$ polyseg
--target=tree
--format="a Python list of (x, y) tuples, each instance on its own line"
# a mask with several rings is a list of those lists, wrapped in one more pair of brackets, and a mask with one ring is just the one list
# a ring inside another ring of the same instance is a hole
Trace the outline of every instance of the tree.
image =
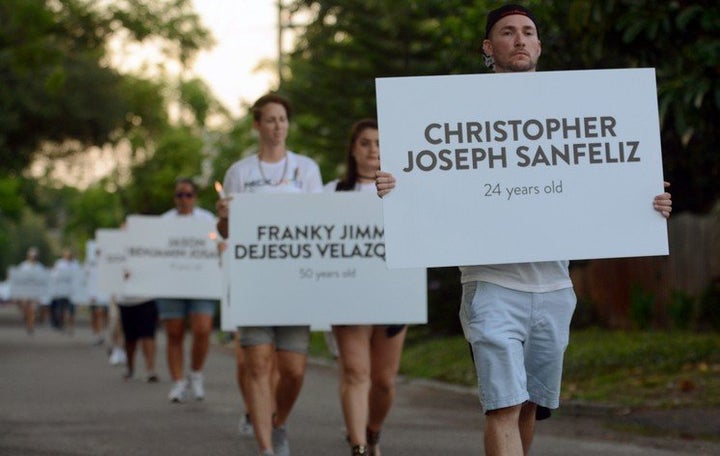
[(123, 38), (140, 42), (158, 42), (165, 55), (186, 65), (198, 50), (212, 45), (211, 33), (201, 25), (190, 0), (121, 0), (110, 3), (93, 0), (57, 0), (49, 3), (32, 0), (6, 0), (0, 3), (0, 171), (17, 175), (31, 162), (35, 154), (70, 154), (90, 145), (100, 145), (118, 140), (123, 132), (136, 127), (137, 117), (129, 115), (132, 99), (128, 98), (124, 76), (108, 64), (108, 44), (110, 40)]
[(108, 181), (102, 181), (86, 189), (69, 202), (68, 218), (64, 228), (66, 237), (75, 240), (71, 243), (77, 246), (83, 246), (87, 240), (92, 239), (96, 229), (101, 228), (114, 228), (119, 227), (125, 216), (120, 197), (112, 188), (112, 184)]
[(173, 202), (172, 197), (175, 180), (179, 177), (197, 177), (202, 169), (204, 144), (202, 138), (195, 134), (187, 127), (168, 127), (157, 140), (151, 156), (146, 160), (138, 161), (131, 169), (132, 180), (123, 192), (124, 198), (123, 204), (128, 214), (148, 214), (157, 215), (171, 208)]
[[(672, 184), (673, 191), (682, 197), (675, 200), (675, 210), (708, 211), (720, 196), (720, 154), (716, 153), (720, 130), (713, 124), (720, 114), (720, 5), (715, 1), (653, 2), (648, 0), (536, 0), (528, 3), (538, 18), (544, 51), (541, 70), (656, 67), (665, 176)], [(298, 111), (296, 144), (317, 158), (326, 177), (334, 177), (341, 166), (348, 127), (356, 118), (375, 115), (374, 79), (379, 77), (485, 72), (480, 53), (486, 14), (497, 3), (427, 0), (415, 0), (410, 2), (343, 0), (295, 0), (288, 8), (296, 14), (301, 11), (310, 19), (305, 26), (298, 26), (297, 46), (290, 54), (279, 91), (289, 96)]]
[(449, 46), (455, 35), (443, 33), (448, 29), (443, 27), (451, 11), (465, 11), (464, 2), (455, 0), (446, 1), (428, 0), (408, 2), (395, 2), (390, 0), (364, 1), (358, 0), (324, 1), (301, 0), (292, 3), (291, 8), (311, 15), (311, 19), (298, 35), (298, 41), (288, 60), (284, 82), (279, 90), (290, 98), (296, 111), (295, 134), (290, 144), (301, 144), (305, 152), (317, 159), (326, 178), (334, 178), (344, 157), (348, 130), (353, 122), (364, 117), (376, 117), (374, 78), (385, 77), (452, 73), (457, 70), (451, 65), (452, 56), (457, 56), (467, 44), (460, 48)]
[(544, 25), (548, 24), (547, 31), (542, 31), (543, 47), (548, 50), (542, 59), (544, 69), (572, 69), (652, 67), (656, 69), (665, 178), (672, 182), (672, 191), (681, 197), (674, 200), (675, 209), (708, 212), (720, 197), (720, 156), (716, 151), (720, 133), (714, 122), (720, 115), (720, 5), (717, 1), (697, 0), (678, 2), (654, 2), (646, 0), (599, 1), (564, 0), (540, 2)]
[[(374, 81), (378, 77), (452, 74), (485, 72), (481, 52), (487, 12), (498, 2), (477, 2), (418, 0), (397, 3), (389, 0), (296, 0), (287, 7), (297, 16), (309, 18), (306, 25), (296, 25), (298, 40), (283, 70), (283, 82), (277, 90), (290, 98), (296, 108), (296, 131), (290, 143), (315, 156), (321, 164), (323, 175), (327, 181), (341, 172), (349, 125), (360, 117), (376, 115)], [(706, 211), (720, 196), (720, 155), (716, 152), (720, 131), (713, 123), (720, 117), (720, 5), (715, 1), (652, 2), (647, 0), (536, 0), (525, 2), (537, 15), (544, 53), (540, 63), (543, 70), (656, 67), (665, 178), (672, 182), (676, 210)], [(429, 269), (431, 328), (453, 328), (452, 323), (438, 321), (447, 311), (448, 302), (460, 302), (455, 270)]]

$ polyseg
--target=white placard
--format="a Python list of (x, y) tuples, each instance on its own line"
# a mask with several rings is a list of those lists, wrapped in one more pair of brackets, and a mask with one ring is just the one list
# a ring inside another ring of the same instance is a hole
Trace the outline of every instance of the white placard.
[(43, 267), (24, 268), (18, 267), (9, 267), (8, 274), (9, 294), (12, 299), (23, 299), (34, 300), (47, 303), (48, 299), (50, 286), (50, 271)]
[(109, 304), (109, 295), (98, 288), (98, 284), (99, 274), (98, 270), (99, 258), (99, 248), (96, 240), (93, 239), (86, 242), (85, 259), (84, 265), (86, 288), (88, 303), (92, 305), (98, 305), (105, 306)]
[(127, 218), (127, 243), (126, 258), (129, 275), (125, 287), (125, 295), (139, 297), (149, 296), (169, 298), (220, 299), (222, 291), (222, 281), (217, 242), (219, 238), (215, 230), (215, 222), (189, 217), (181, 217), (137, 216), (133, 215)]
[(80, 272), (80, 268), (73, 266), (66, 267), (57, 267), (53, 268), (50, 274), (50, 295), (52, 299), (70, 299), (74, 292), (74, 286), (76, 282), (78, 273)]
[(75, 305), (88, 305), (92, 304), (88, 287), (90, 277), (86, 265), (82, 265), (74, 276), (74, 281), (72, 287), (72, 294), (70, 297), (71, 302)]
[(622, 70), (571, 71), (390, 78), (376, 79), (380, 141), (383, 147), (382, 168), (396, 176), (397, 186), (383, 201), (388, 267), (444, 266), (525, 262), (551, 260), (661, 255), (668, 253), (666, 220), (652, 208), (652, 198), (664, 190), (654, 69)]
[(384, 260), (385, 251), (380, 200), (375, 195), (362, 192), (340, 192), (311, 194), (234, 194), (230, 207), (228, 250), (224, 259), (230, 275), (229, 305), (223, 305), (221, 313), (223, 329), (229, 330), (238, 326), (269, 325), (310, 325), (316, 328), (326, 328), (333, 324), (368, 324), (425, 323), (427, 318), (426, 270), (422, 269), (387, 270)]
[(127, 234), (125, 230), (117, 229), (98, 229), (95, 234), (95, 238), (97, 243), (97, 290), (112, 298), (118, 299), (123, 293), (126, 256), (126, 242)]

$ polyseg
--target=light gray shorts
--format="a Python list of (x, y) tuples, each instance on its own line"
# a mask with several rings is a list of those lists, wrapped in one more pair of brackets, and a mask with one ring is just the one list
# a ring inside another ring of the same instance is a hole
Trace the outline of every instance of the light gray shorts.
[(240, 344), (244, 347), (268, 344), (274, 344), (277, 351), (289, 351), (304, 354), (308, 353), (310, 338), (310, 326), (274, 326), (272, 327), (242, 327), (238, 328), (240, 332)]
[(564, 353), (569, 339), (569, 326), (577, 301), (572, 288), (543, 293), (521, 292), (485, 282), (470, 282), (463, 284), (463, 294), (459, 317), (466, 337), (471, 346), (477, 374), (480, 400), (485, 412), (521, 404), (528, 400), (553, 410), (559, 406), (560, 388)]

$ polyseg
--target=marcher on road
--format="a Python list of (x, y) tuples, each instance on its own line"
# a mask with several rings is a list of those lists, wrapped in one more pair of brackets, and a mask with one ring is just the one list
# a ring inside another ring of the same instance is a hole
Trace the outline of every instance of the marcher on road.
[[(486, 416), (484, 440), (486, 454), (491, 456), (528, 454), (533, 439), (536, 417), (547, 417), (550, 410), (559, 407), (561, 378), (564, 353), (568, 343), (570, 321), (575, 308), (576, 300), (569, 274), (569, 261), (547, 261), (515, 264), (464, 266), (460, 268), (463, 289), (460, 318), (465, 335), (471, 345), (478, 381), (480, 401)], [(487, 62), (499, 73), (535, 71), (542, 50), (537, 19), (528, 8), (511, 4), (493, 10), (488, 14), (483, 49)], [(383, 198), (395, 187), (396, 181), (390, 173), (378, 172), (376, 180), (377, 194)], [(670, 194), (665, 192), (655, 197), (651, 204), (661, 216), (668, 218), (673, 207)], [(524, 325), (530, 312), (537, 324)]]
[[(160, 319), (163, 321), (167, 340), (166, 351), (168, 369), (173, 383), (167, 397), (170, 401), (176, 403), (184, 402), (190, 390), (196, 400), (203, 400), (205, 395), (203, 369), (210, 345), (210, 338), (217, 301), (209, 299), (183, 299), (159, 297), (156, 301)], [(194, 218), (215, 223), (215, 217), (211, 212), (196, 206), (198, 187), (191, 178), (182, 177), (176, 180), (174, 187), (174, 208), (167, 211), (160, 217), (172, 219)], [(188, 321), (192, 339), (190, 353), (190, 371), (186, 374), (184, 370), (184, 340)]]
[[(237, 357), (241, 376), (246, 375), (245, 388), (246, 406), (250, 415), (256, 441), (261, 454), (290, 455), (289, 442), (287, 437), (286, 422), (301, 390), (305, 372), (311, 329), (307, 326), (273, 326), (269, 327), (239, 327), (241, 355)], [(253, 128), (258, 134), (258, 152), (233, 164), (226, 172), (223, 187), (228, 194), (247, 192), (258, 193), (309, 193), (322, 191), (322, 182), (318, 165), (314, 160), (286, 149), (286, 142), (292, 113), (289, 101), (276, 94), (271, 93), (260, 97), (252, 106)], [(228, 199), (221, 199), (217, 205), (219, 218), (217, 231), (226, 238), (228, 234)], [(275, 379), (275, 368), (279, 378)]]
[[(402, 350), (407, 329), (407, 325), (334, 325), (332, 329), (339, 353), (338, 360), (340, 367), (340, 396), (347, 433), (352, 455), (380, 456), (379, 439), (384, 421), (391, 409), (395, 393), (395, 380), (399, 369)], [(331, 181), (325, 187), (325, 191), (352, 191), (375, 192), (375, 175), (380, 166), (380, 154), (377, 120), (368, 118), (356, 122), (351, 128), (344, 175), (341, 179)]]

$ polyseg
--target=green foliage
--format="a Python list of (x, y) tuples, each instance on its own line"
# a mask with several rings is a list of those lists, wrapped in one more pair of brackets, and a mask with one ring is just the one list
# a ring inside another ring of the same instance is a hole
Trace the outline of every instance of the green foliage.
[(206, 126), (209, 116), (214, 115), (218, 115), (225, 119), (229, 118), (229, 113), (214, 97), (211, 90), (203, 80), (196, 78), (180, 82), (180, 100), (187, 109), (187, 111), (192, 117), (191, 124), (202, 127)]
[(682, 331), (664, 332), (623, 332), (592, 329), (573, 332), (566, 353), (564, 366), (563, 397), (591, 402), (633, 406), (669, 406), (688, 405), (707, 406), (711, 404), (720, 404), (717, 373), (720, 368), (720, 337), (715, 333), (695, 333)]
[(709, 329), (717, 331), (720, 331), (720, 278), (716, 278), (711, 284), (709, 284), (702, 294), (699, 300), (698, 318), (700, 326), (704, 329)]
[(466, 56), (477, 42), (467, 41), (442, 25), (447, 24), (456, 28), (460, 34), (467, 30), (466, 2), (429, 0), (410, 2), (344, 0), (340, 1), (323, 1), (301, 0), (292, 3), (290, 8), (305, 11), (312, 11), (312, 18), (300, 35), (295, 49), (289, 57), (287, 67), (282, 69), (287, 76), (279, 90), (291, 99), (298, 115), (295, 119), (299, 149), (317, 159), (326, 182), (338, 176), (344, 158), (349, 127), (359, 118), (376, 116), (374, 78), (381, 77), (438, 74), (459, 72), (453, 61), (455, 57)]
[[(411, 327), (408, 334), (409, 338), (401, 362), (401, 374), (419, 378), (426, 378), (463, 385), (472, 385), (476, 383), (475, 369), (472, 360), (470, 347), (465, 339), (461, 337), (427, 337), (427, 332), (421, 327)], [(419, 337), (411, 332), (418, 332), (425, 336)]]
[[(542, 70), (560, 70), (652, 67), (656, 68), (665, 178), (673, 184), (673, 192), (684, 196), (675, 201), (675, 210), (707, 211), (720, 196), (720, 154), (715, 153), (720, 136), (713, 119), (720, 118), (720, 5), (717, 1), (657, 2), (646, 0), (537, 0), (526, 3), (538, 17), (543, 50), (540, 66)], [(342, 0), (295, 0), (287, 9), (306, 13), (310, 21), (301, 30), (297, 44), (282, 70), (284, 78), (279, 90), (292, 100), (297, 110), (298, 148), (319, 160), (325, 181), (334, 178), (340, 171), (348, 128), (357, 118), (375, 116), (374, 79), (380, 77), (485, 72), (480, 53), (487, 11), (499, 3), (482, 1), (475, 2), (424, 0), (410, 2)]]
[[(588, 329), (572, 332), (565, 358), (562, 390), (564, 398), (619, 405), (645, 405), (720, 404), (720, 397), (716, 393), (718, 384), (717, 371), (720, 366), (720, 338), (715, 334), (701, 334), (686, 332), (657, 333), (653, 332), (622, 332)], [(428, 340), (424, 338), (408, 344), (403, 357), (402, 370), (404, 374), (415, 377), (440, 379), (471, 386), (475, 384), (475, 377), (466, 341), (460, 337)], [(680, 389), (682, 384), (688, 384), (702, 393), (690, 394)]]
[[(211, 148), (213, 151), (211, 182), (223, 182), (225, 173), (230, 166), (236, 161), (248, 154), (256, 152), (257, 146), (257, 142), (252, 129), (252, 117), (248, 115), (235, 122), (227, 133), (216, 136), (212, 143)], [(291, 135), (294, 135), (295, 126), (291, 123)], [(292, 148), (293, 138), (289, 139), (290, 148)]]
[(574, 330), (583, 329), (598, 325), (600, 322), (594, 303), (588, 300), (578, 299), (571, 323), (571, 329), (576, 329)]
[(151, 40), (161, 43), (163, 52), (169, 57), (184, 64), (188, 63), (198, 50), (209, 47), (212, 43), (211, 35), (200, 23), (189, 0), (171, 0), (157, 1), (125, 0), (109, 3), (92, 0), (59, 0), (52, 2), (28, 0), (6, 0), (0, 3), (0, 169), (20, 171), (26, 167), (36, 154), (69, 154), (91, 145), (100, 145), (117, 140), (128, 125), (136, 126), (139, 112), (132, 110), (132, 91), (129, 98), (123, 76), (107, 64), (106, 47), (111, 40), (124, 35), (140, 41)]
[(674, 290), (672, 294), (671, 301), (667, 309), (671, 324), (673, 328), (678, 329), (686, 330), (696, 324), (694, 313), (695, 313), (695, 299), (686, 293), (679, 290)]
[(605, 331), (596, 329), (590, 330), (573, 332), (566, 354), (565, 375), (577, 379), (589, 378), (602, 373), (622, 369), (645, 366), (654, 370), (665, 372), (679, 371), (687, 363), (720, 363), (720, 338), (715, 334), (697, 334), (686, 332)]
[(632, 285), (630, 293), (630, 314), (631, 320), (637, 329), (645, 330), (651, 327), (653, 317), (655, 302), (654, 294), (644, 291), (640, 285)]
[(146, 147), (148, 141), (169, 126), (167, 92), (164, 81), (158, 81), (127, 75), (123, 80), (120, 88), (123, 98), (127, 103), (127, 110), (123, 123), (124, 136), (130, 143), (133, 150)]
[(26, 208), (21, 211), (20, 217), (16, 220), (5, 219), (0, 216), (0, 280), (6, 276), (7, 268), (13, 265), (17, 265), (25, 259), (27, 249), (32, 246), (37, 247), (39, 252), (38, 258), (41, 263), (48, 265), (55, 257), (52, 248), (52, 242), (45, 227), (45, 220)]
[(132, 181), (126, 188), (124, 194), (126, 198), (123, 202), (128, 214), (160, 214), (173, 207), (173, 194), (175, 180), (180, 177), (186, 177), (197, 178), (202, 168), (204, 147), (203, 140), (186, 127), (175, 127), (166, 129), (157, 140), (154, 152), (150, 158), (140, 161), (133, 166), (131, 171)]
[(127, 31), (139, 42), (155, 39), (160, 39), (162, 43), (161, 51), (168, 59), (180, 62), (183, 66), (187, 66), (200, 50), (208, 49), (214, 45), (214, 40), (210, 31), (203, 26), (198, 15), (193, 9), (192, 0), (116, 0), (110, 4), (105, 17), (115, 33), (118, 29)]
[[(631, 331), (609, 331), (596, 328), (571, 331), (569, 345), (565, 355), (562, 391), (563, 400), (575, 400), (620, 406), (701, 406), (720, 405), (720, 338), (717, 333), (699, 333), (683, 331), (663, 332)], [(410, 326), (402, 358), (400, 372), (407, 377), (437, 380), (472, 387), (476, 386), (476, 377), (468, 342), (461, 336), (434, 336), (426, 326)], [(329, 354), (320, 333), (313, 333), (310, 354), (327, 358)]]
[(720, 133), (711, 119), (720, 118), (720, 79), (717, 74), (720, 61), (720, 3), (707, 0), (695, 0), (684, 2), (655, 2), (648, 0), (591, 1), (581, 0), (548, 1), (538, 2), (543, 24), (548, 24), (548, 33), (542, 34), (544, 52), (541, 61), (543, 69), (575, 69), (651, 67), (656, 69), (665, 178), (673, 184), (672, 190), (684, 197), (675, 201), (675, 210), (707, 211), (720, 196), (720, 156), (715, 152)]
[(25, 202), (19, 192), (20, 188), (19, 182), (15, 179), (8, 177), (0, 178), (0, 220), (4, 219), (15, 220), (19, 219), (22, 209), (25, 205)]
[(93, 238), (95, 231), (99, 228), (117, 228), (123, 220), (124, 214), (119, 195), (109, 189), (106, 183), (102, 182), (87, 189), (69, 203), (70, 213), (66, 226), (66, 232), (68, 236), (77, 239), (76, 245), (80, 246), (84, 245), (85, 241)]

